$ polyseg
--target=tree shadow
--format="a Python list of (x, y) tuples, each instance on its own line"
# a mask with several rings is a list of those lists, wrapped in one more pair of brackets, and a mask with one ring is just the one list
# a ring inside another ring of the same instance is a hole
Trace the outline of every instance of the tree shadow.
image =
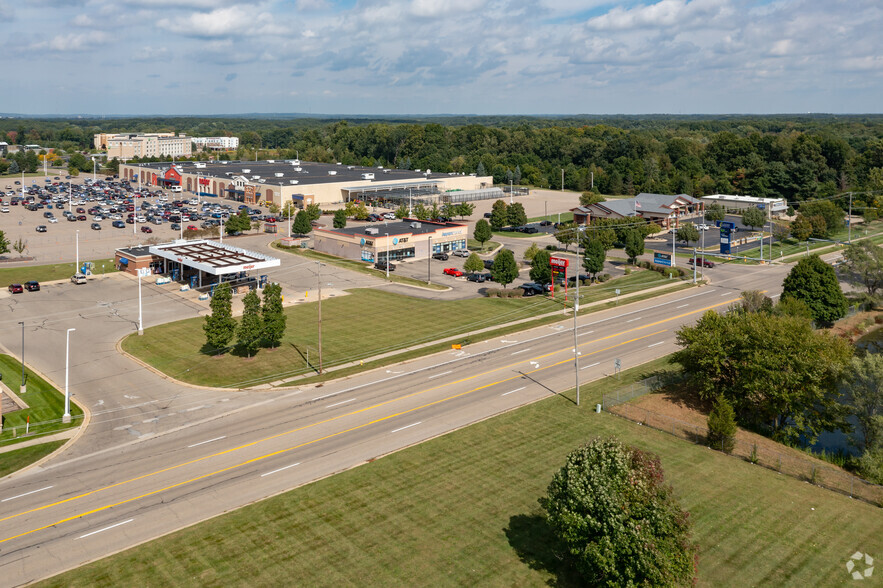
[(546, 517), (540, 514), (521, 514), (510, 517), (509, 525), (504, 531), (510, 544), (515, 551), (521, 561), (528, 565), (530, 569), (544, 571), (554, 576), (546, 583), (557, 588), (573, 588), (585, 585), (578, 574), (568, 563), (566, 559), (566, 548), (557, 538), (548, 524)]

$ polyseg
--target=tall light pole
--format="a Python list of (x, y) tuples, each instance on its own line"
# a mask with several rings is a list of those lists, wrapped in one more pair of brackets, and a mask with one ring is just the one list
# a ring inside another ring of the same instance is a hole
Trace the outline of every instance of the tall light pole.
[(143, 335), (142, 307), (142, 300), (141, 283), (142, 275), (141, 268), (139, 268), (138, 273), (138, 332), (139, 335)]
[(64, 413), (62, 419), (62, 423), (68, 423), (71, 421), (70, 408), (69, 381), (69, 348), (70, 332), (77, 330), (74, 328), (68, 328), (66, 336), (66, 347), (65, 370), (65, 398)]
[(510, 179), (510, 206), (513, 202), (513, 181), (514, 180)]
[(96, 180), (96, 166), (97, 162), (95, 157), (92, 158), (93, 164), (93, 184)]
[(576, 251), (577, 264), (576, 273), (576, 296), (574, 302), (573, 317), (574, 321), (573, 326), (574, 352), (575, 377), (576, 391), (576, 401), (578, 407), (580, 404), (579, 361), (578, 341), (577, 320), (579, 308), (579, 303), (580, 297), (579, 293), (580, 271), (580, 265), (579, 249), (582, 233), (582, 228), (580, 228), (577, 234)]
[(389, 233), (385, 233), (386, 239), (386, 245), (387, 249), (386, 254), (386, 279), (389, 280), (389, 272), (390, 256), (389, 237)]
[(320, 275), (321, 268), (324, 264), (320, 262), (317, 262), (317, 274), (318, 296), (318, 319), (317, 323), (318, 327), (318, 342), (319, 364), (318, 374), (321, 375), (323, 370), (322, 345), (322, 318), (321, 305), (322, 301), (321, 286), (321, 273)]
[(22, 328), (22, 340), (21, 363), (21, 378), (20, 393), (26, 393), (26, 380), (24, 362), (24, 355), (25, 349), (24, 344), (25, 330), (23, 321), (18, 321)]
[(433, 253), (432, 246), (432, 237), (430, 234), (428, 237), (428, 253), (429, 253), (428, 257), (427, 270), (427, 284), (431, 284), (431, 261)]
[(75, 250), (76, 250), (75, 272), (75, 274), (79, 273), (79, 250), (78, 241), (79, 231), (77, 228), (76, 233), (76, 246)]

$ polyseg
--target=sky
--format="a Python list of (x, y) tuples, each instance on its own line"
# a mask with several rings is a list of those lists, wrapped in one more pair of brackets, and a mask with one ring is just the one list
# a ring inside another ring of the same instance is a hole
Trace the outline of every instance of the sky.
[(0, 35), (5, 41), (0, 87), (0, 112), (28, 114), (193, 114), (280, 113), (393, 115), (424, 114), (555, 114), (880, 113), (883, 84), (883, 1), (874, 0), (679, 0), (609, 2), (585, 0), (0, 0)]

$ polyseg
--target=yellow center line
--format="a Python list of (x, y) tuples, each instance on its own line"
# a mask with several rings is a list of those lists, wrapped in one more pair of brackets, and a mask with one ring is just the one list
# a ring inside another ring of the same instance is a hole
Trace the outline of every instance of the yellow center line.
[[(343, 414), (325, 419), (224, 450), (115, 483), (60, 500), (1, 518), (0, 523), (20, 516), (40, 511), (94, 495), (98, 493), (152, 477), (206, 460), (221, 456), (311, 428), (381, 407), (391, 403), (407, 399), (449, 386), (455, 385), (524, 363), (528, 358), (454, 381), (411, 393)], [(696, 310), (684, 313), (644, 325), (599, 338), (580, 344), (584, 346), (644, 329), (691, 315), (713, 309), (740, 300), (738, 298), (725, 301)], [(319, 441), (363, 427), (392, 417), (459, 397), (492, 385), (520, 377), (515, 376), (443, 399), (414, 409), (392, 415), (306, 443), (307, 444)], [(119, 503), (121, 504), (190, 482), (200, 480), (204, 475)], [(571, 346), (534, 357), (534, 361), (571, 349)], [(591, 353), (592, 354), (632, 342), (659, 333), (654, 333)], [(42, 527), (19, 535), (0, 540), (0, 543), (46, 528)], [(274, 453), (263, 456), (270, 457), (276, 454), (303, 446), (299, 445)], [(76, 516), (84, 516), (96, 511), (90, 511)], [(261, 458), (244, 462), (239, 465), (244, 465)], [(221, 473), (231, 468), (225, 468), (214, 473)], [(58, 522), (67, 522), (70, 518)], [(561, 363), (573, 360), (569, 359)]]
[[(148, 497), (252, 464), (298, 449), (358, 430), (404, 415), (450, 401), (512, 380), (521, 379), (524, 375), (533, 373), (565, 363), (573, 361), (573, 357), (551, 365), (515, 375), (415, 407), (384, 416), (364, 423), (292, 446), (259, 456), (210, 472), (129, 498), (64, 518), (49, 524), (26, 531), (19, 534), (2, 539), (0, 543), (12, 540), (74, 520)], [(665, 332), (667, 330), (661, 330), (610, 346), (587, 354), (587, 356), (599, 353)]]

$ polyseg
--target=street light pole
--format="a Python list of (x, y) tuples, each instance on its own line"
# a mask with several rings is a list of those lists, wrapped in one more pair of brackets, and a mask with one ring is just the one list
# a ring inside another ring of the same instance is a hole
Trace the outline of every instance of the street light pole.
[(576, 276), (576, 296), (574, 301), (573, 320), (574, 358), (576, 393), (576, 405), (580, 406), (579, 359), (578, 343), (577, 320), (580, 300), (579, 289), (580, 276), (579, 249), (582, 230), (577, 233), (576, 254), (577, 261)]
[(427, 284), (431, 284), (431, 261), (433, 253), (432, 246), (432, 238), (430, 234), (428, 237), (428, 244), (429, 242), (428, 248), (427, 271)]
[(76, 252), (75, 273), (79, 273), (79, 251), (78, 242), (79, 230), (76, 230), (76, 249), (75, 247)]
[(142, 278), (140, 268), (138, 271), (138, 308), (139, 312), (138, 317), (138, 334), (143, 336), (142, 308), (142, 303), (141, 280)]
[(389, 233), (385, 233), (386, 239), (386, 249), (387, 247), (386, 256), (386, 278), (389, 282), (389, 272), (390, 256), (389, 237)]
[(322, 312), (321, 276), (320, 272), (321, 268), (324, 264), (320, 262), (316, 262), (318, 267), (317, 268), (318, 299), (318, 342), (319, 364), (318, 374), (321, 375), (323, 370), (322, 347)]
[(26, 381), (24, 363), (24, 354), (25, 350), (24, 343), (25, 330), (23, 321), (18, 321), (22, 328), (22, 340), (21, 363), (21, 378), (20, 393), (26, 393)]
[(66, 347), (65, 370), (65, 398), (64, 413), (62, 419), (62, 423), (68, 423), (71, 421), (70, 408), (69, 381), (69, 346), (70, 332), (77, 330), (74, 328), (68, 328), (66, 336)]

